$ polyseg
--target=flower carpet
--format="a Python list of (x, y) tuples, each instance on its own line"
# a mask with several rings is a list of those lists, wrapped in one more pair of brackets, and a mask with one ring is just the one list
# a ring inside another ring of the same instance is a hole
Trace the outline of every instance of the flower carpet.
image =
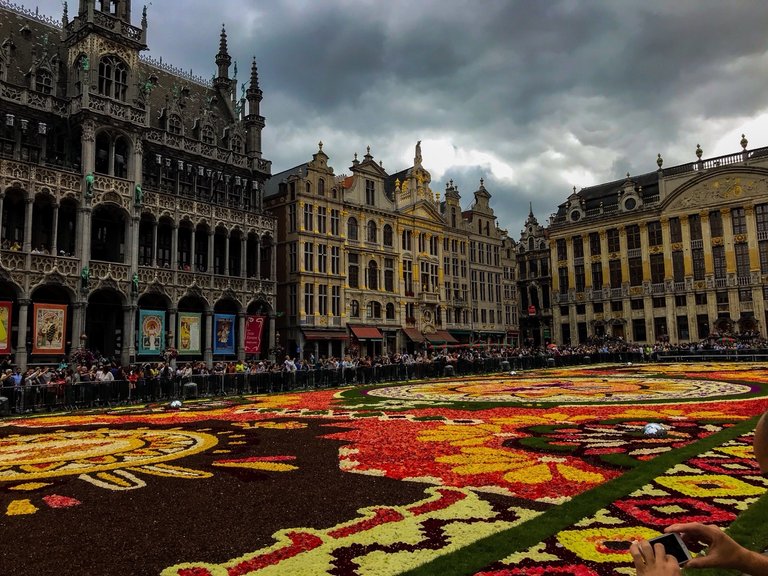
[[(656, 535), (674, 521), (701, 521), (748, 532), (754, 546), (767, 545), (768, 482), (759, 472), (750, 447), (756, 417), (768, 408), (768, 366), (743, 364), (645, 365), (540, 370), (481, 378), (441, 379), (390, 385), (187, 402), (178, 411), (160, 404), (0, 420), (0, 574), (64, 575), (69, 574), (195, 576), (460, 574), (467, 575), (634, 575), (628, 550), (631, 539)], [(643, 434), (647, 422), (662, 423), (667, 433), (661, 437)]]

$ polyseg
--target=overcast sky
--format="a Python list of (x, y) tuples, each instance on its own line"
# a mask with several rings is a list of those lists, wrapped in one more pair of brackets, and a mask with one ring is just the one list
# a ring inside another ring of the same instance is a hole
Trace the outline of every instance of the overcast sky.
[[(336, 173), (348, 173), (354, 153), (365, 154), (366, 146), (391, 174), (413, 164), (415, 142), (422, 140), (423, 165), (432, 173), (432, 190), (442, 192), (450, 178), (458, 185), (465, 209), (483, 177), (501, 226), (517, 239), (531, 202), (539, 222), (544, 222), (573, 189), (656, 169), (656, 155), (661, 152), (666, 167), (694, 160), (697, 143), (707, 157), (739, 151), (741, 134), (746, 133), (750, 149), (768, 145), (768, 3), (761, 0), (607, 0), (601, 1), (551, 0), (153, 0), (148, 3), (149, 55), (209, 79), (214, 74), (221, 24), (226, 26), (230, 56), (238, 63), (238, 80), (247, 81), (252, 57), (256, 56), (264, 98), (260, 112), (267, 118), (262, 149), (276, 173), (311, 159), (321, 139)], [(62, 3), (56, 0), (25, 3), (59, 19)], [(133, 24), (140, 24), (142, 2), (133, 0)], [(77, 11), (78, 0), (69, 1), (70, 17)]]

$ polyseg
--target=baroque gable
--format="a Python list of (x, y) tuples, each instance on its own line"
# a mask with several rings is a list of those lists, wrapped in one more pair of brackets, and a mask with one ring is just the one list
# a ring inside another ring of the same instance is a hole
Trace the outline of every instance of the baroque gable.
[(678, 190), (671, 194), (663, 210), (671, 212), (684, 211), (693, 209), (716, 208), (728, 203), (735, 201), (743, 203), (753, 199), (764, 199), (768, 193), (768, 172), (764, 170), (749, 172), (741, 170), (719, 173), (689, 182)]

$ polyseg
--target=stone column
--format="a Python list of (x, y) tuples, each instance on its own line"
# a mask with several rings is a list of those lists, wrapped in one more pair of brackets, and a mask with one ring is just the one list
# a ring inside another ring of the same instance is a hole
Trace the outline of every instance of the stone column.
[(687, 215), (681, 215), (680, 218), (681, 232), (684, 256), (683, 260), (684, 262), (684, 274), (685, 278), (689, 278), (693, 276), (693, 270), (692, 251), (690, 241), (690, 225)]
[(31, 244), (32, 240), (32, 222), (33, 216), (34, 198), (25, 198), (25, 228), (23, 245), (22, 250), (28, 254), (32, 248)]
[[(273, 312), (269, 316), (269, 349), (272, 350), (274, 349), (276, 342), (276, 332), (275, 334), (276, 327), (275, 316)], [(270, 354), (271, 358), (273, 361), (277, 360), (273, 354)]]
[(171, 258), (171, 268), (174, 273), (178, 270), (178, 235), (179, 229), (178, 225), (175, 221), (172, 226), (172, 235)]
[[(759, 246), (754, 207), (753, 205), (745, 205), (744, 208), (747, 232), (747, 240), (749, 248), (750, 272), (760, 272)], [(0, 198), (0, 215), (2, 210), (2, 198)]]
[(123, 339), (121, 351), (121, 365), (126, 366), (130, 365), (135, 359), (136, 355), (135, 340), (135, 314), (136, 306), (132, 305), (123, 305)]
[(207, 274), (213, 274), (214, 272), (213, 266), (214, 260), (215, 234), (214, 229), (209, 229), (208, 234), (208, 243), (207, 266)]
[(243, 234), (241, 234), (241, 247), (240, 270), (240, 276), (247, 279), (247, 237)]
[(53, 225), (51, 245), (49, 248), (51, 255), (58, 255), (57, 237), (58, 229), (59, 205), (54, 203), (53, 210)]
[[(129, 256), (130, 271), (129, 278), (129, 287), (132, 279), (132, 274), (138, 272), (139, 258), (139, 240), (140, 218), (139, 213), (134, 213), (130, 222), (130, 229)], [(130, 287), (128, 292), (130, 295)]]
[(31, 300), (27, 299), (21, 299), (17, 301), (19, 305), (18, 322), (18, 328), (16, 348), (15, 361), (21, 372), (25, 371), (27, 366), (27, 358), (28, 352), (26, 344), (28, 316), (28, 310)]
[(237, 357), (239, 361), (245, 361), (245, 349), (244, 345), (245, 333), (245, 312), (237, 312), (237, 322), (238, 322), (236, 335), (237, 339)]
[(204, 361), (209, 369), (213, 366), (213, 362), (212, 343), (213, 325), (212, 326), (213, 318), (213, 312), (207, 309), (203, 314), (205, 320)]
[(196, 227), (193, 223), (191, 234), (190, 245), (190, 268), (193, 273), (197, 272), (196, 263)]
[(158, 233), (158, 227), (159, 223), (156, 219), (153, 223), (152, 249), (151, 262), (152, 267), (158, 267), (157, 255)]
[(712, 253), (712, 248), (711, 233), (709, 223), (709, 213), (705, 211), (700, 212), (700, 217), (702, 237), (702, 242), (704, 249), (704, 253), (705, 275), (712, 275), (714, 272), (714, 267)]
[(2, 222), (2, 217), (4, 206), (4, 200), (5, 194), (0, 194), (0, 238), (1, 240), (3, 235)]
[(257, 235), (255, 244), (256, 258), (256, 278), (260, 280), (261, 278), (261, 237)]
[(231, 236), (228, 230), (225, 239), (224, 271), (224, 275), (229, 276), (230, 274), (229, 261)]

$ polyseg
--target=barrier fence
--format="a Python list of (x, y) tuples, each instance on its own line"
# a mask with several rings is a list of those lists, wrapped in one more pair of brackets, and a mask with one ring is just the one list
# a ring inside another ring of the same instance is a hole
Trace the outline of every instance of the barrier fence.
[(768, 350), (690, 351), (653, 352), (649, 355), (639, 352), (618, 352), (549, 356), (537, 355), (485, 358), (447, 362), (443, 359), (422, 363), (408, 363), (342, 368), (322, 368), (292, 372), (280, 371), (246, 374), (210, 374), (168, 379), (157, 377), (136, 380), (88, 381), (73, 383), (26, 384), (14, 385), (10, 383), (0, 386), (0, 416), (39, 412), (82, 409), (220, 396), (235, 396), (341, 387), (351, 385), (365, 385), (443, 377), (474, 375), (541, 368), (603, 363), (621, 363), (650, 361), (669, 362), (728, 361), (768, 361)]

